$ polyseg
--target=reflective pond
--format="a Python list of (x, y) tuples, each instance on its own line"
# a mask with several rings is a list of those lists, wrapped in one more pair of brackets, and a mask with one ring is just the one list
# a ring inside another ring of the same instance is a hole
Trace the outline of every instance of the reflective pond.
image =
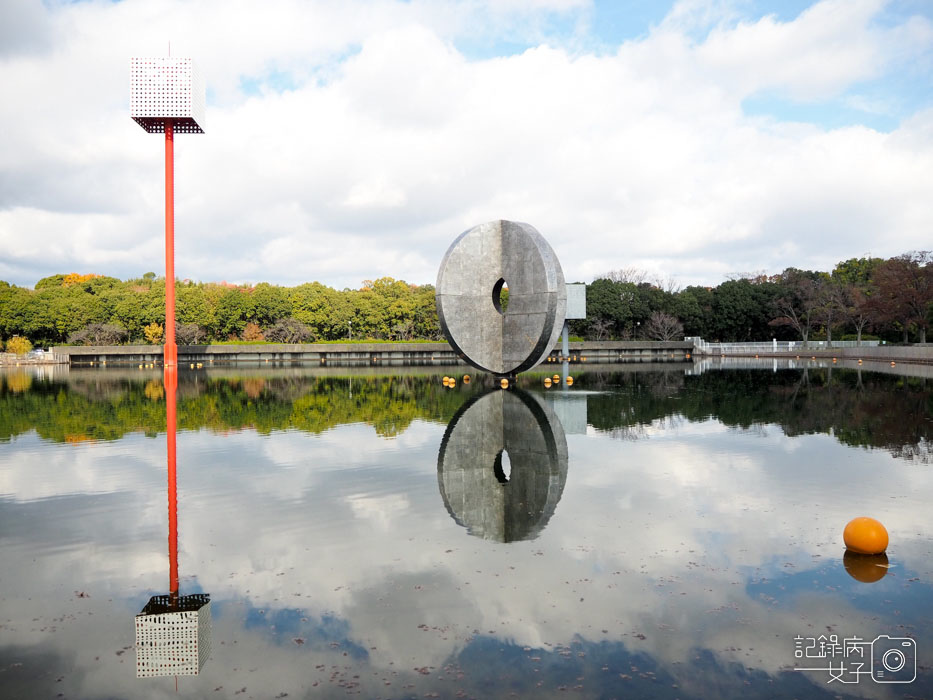
[[(794, 368), (769, 362), (755, 369), (695, 365), (586, 367), (569, 387), (543, 388), (544, 372), (525, 375), (506, 392), (484, 376), (446, 388), (436, 370), (182, 369), (178, 376), (175, 421), (167, 408), (176, 389), (157, 369), (7, 371), (0, 383), (0, 697), (90, 698), (547, 697), (623, 698), (933, 697), (933, 379), (806, 363)], [(843, 556), (842, 527), (861, 514), (878, 518), (891, 534), (886, 558)], [(174, 615), (173, 633), (195, 638), (169, 662), (154, 660), (136, 635)], [(174, 436), (177, 483), (173, 494), (166, 474)]]

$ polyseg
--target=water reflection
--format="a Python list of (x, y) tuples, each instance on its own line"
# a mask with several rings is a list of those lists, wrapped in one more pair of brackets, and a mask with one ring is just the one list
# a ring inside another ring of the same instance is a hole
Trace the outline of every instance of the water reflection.
[[(211, 648), (211, 611), (209, 594), (203, 593), (183, 596), (179, 594), (178, 550), (177, 459), (177, 367), (165, 367), (163, 381), (166, 404), (166, 450), (168, 513), (169, 593), (152, 597), (135, 619), (137, 664), (136, 671), (137, 678), (164, 676), (198, 675), (209, 657)], [(147, 386), (147, 396), (152, 394), (152, 381)]]
[(438, 458), (438, 483), (445, 506), (453, 519), (475, 536), (500, 542), (511, 542), (535, 538), (545, 526), (554, 512), (566, 483), (568, 464), (567, 442), (560, 421), (550, 407), (536, 396), (521, 390), (504, 391), (492, 389), (464, 404), (449, 423), (441, 443)]
[[(535, 539), (504, 544), (471, 537), (439, 505), (438, 446), (456, 413), (483, 389), (481, 378), (449, 390), (434, 376), (363, 376), (343, 377), (235, 370), (181, 373), (178, 396), (179, 575), (181, 594), (211, 590), (212, 660), (180, 690), (185, 698), (428, 697), (681, 697), (933, 697), (933, 601), (928, 496), (933, 490), (933, 470), (888, 448), (931, 436), (930, 385), (918, 379), (865, 374), (860, 386), (853, 371), (710, 372), (698, 378), (672, 372), (618, 372), (586, 369), (565, 396), (574, 420), (559, 412), (574, 476), (561, 492), (559, 507)], [(172, 678), (136, 680), (130, 619), (150, 597), (166, 594), (166, 422), (165, 388), (156, 374), (92, 371), (0, 389), (0, 697), (170, 698)], [(916, 638), (917, 681), (887, 690), (869, 678), (844, 688), (824, 672), (793, 672), (795, 638), (825, 635)], [(888, 574), (868, 586), (846, 572), (841, 537), (843, 524), (863, 512), (879, 518), (891, 532)], [(515, 459), (500, 463), (499, 477), (518, 478)], [(564, 400), (562, 391), (542, 392), (545, 402)], [(495, 461), (486, 465), (496, 484)]]
[(845, 569), (852, 578), (863, 583), (874, 583), (879, 581), (887, 575), (889, 567), (888, 556), (884, 553), (873, 555), (855, 553), (847, 550), (844, 555), (843, 560)]

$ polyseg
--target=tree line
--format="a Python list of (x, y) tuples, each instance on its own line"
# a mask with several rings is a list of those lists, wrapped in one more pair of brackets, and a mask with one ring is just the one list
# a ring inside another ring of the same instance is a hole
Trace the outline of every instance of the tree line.
[(786, 268), (780, 275), (751, 274), (737, 275), (715, 287), (689, 286), (680, 290), (637, 269), (618, 270), (602, 275), (587, 287), (587, 319), (572, 322), (571, 331), (588, 339), (678, 339), (684, 336), (699, 336), (712, 341), (731, 342), (777, 340), (846, 339), (860, 340), (869, 332), (887, 341), (926, 342), (926, 332), (933, 321), (933, 254), (922, 250), (886, 259), (868, 257), (854, 258), (838, 263), (831, 272)]
[[(590, 340), (669, 340), (696, 335), (712, 341), (862, 339), (867, 334), (890, 341), (924, 342), (933, 317), (933, 254), (927, 251), (908, 253), (888, 259), (862, 257), (839, 262), (831, 272), (789, 268), (776, 275), (755, 274), (737, 275), (715, 287), (689, 286), (683, 289), (633, 268), (606, 273), (587, 285), (587, 319), (571, 321), (571, 334)], [(433, 285), (415, 285), (386, 277), (364, 282), (359, 289), (337, 290), (315, 281), (288, 288), (264, 283), (253, 285), (176, 281), (176, 335), (179, 345), (231, 341), (296, 343), (347, 340), (441, 340)], [(60, 274), (41, 279), (32, 290), (0, 281), (0, 337), (9, 351), (21, 352), (25, 345), (161, 343), (164, 337), (164, 280), (151, 273), (125, 281), (97, 274)]]
[[(339, 291), (315, 281), (290, 288), (263, 283), (254, 285), (176, 281), (176, 337), (179, 345), (239, 340), (253, 342), (267, 341), (292, 343), (354, 339), (408, 340), (441, 338), (432, 285), (417, 286), (387, 277), (365, 282), (360, 289)], [(153, 343), (163, 343), (165, 316), (165, 280), (150, 272), (137, 279), (122, 281), (112, 277), (90, 274), (53, 275), (40, 280), (32, 290), (0, 282), (0, 338), (8, 341), (18, 335), (35, 345)]]

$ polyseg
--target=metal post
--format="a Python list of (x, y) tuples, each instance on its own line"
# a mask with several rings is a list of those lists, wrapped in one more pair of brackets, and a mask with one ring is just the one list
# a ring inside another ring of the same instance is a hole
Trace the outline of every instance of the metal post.
[(178, 559), (177, 487), (176, 462), (176, 437), (177, 419), (176, 406), (177, 368), (173, 366), (164, 368), (164, 384), (166, 392), (167, 475), (169, 532), (168, 539), (168, 544), (170, 564), (170, 592), (173, 597), (177, 597), (179, 590)]
[(174, 151), (173, 147), (174, 137), (173, 124), (171, 119), (166, 119), (164, 128), (165, 136), (165, 292), (165, 340), (163, 354), (163, 367), (174, 367), (177, 363), (177, 349), (175, 333), (175, 283), (174, 260)]
[(562, 339), (561, 352), (563, 360), (562, 363), (562, 385), (564, 392), (568, 389), (566, 381), (569, 374), (569, 326), (566, 319), (563, 324), (562, 333)]

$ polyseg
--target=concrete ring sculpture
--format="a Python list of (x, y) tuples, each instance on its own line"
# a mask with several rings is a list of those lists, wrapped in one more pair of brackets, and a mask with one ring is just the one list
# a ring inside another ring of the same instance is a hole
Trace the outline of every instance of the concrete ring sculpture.
[[(476, 226), (461, 234), (451, 245), (441, 262), (436, 285), (436, 301), (440, 325), (450, 344), (474, 367), (498, 375), (513, 376), (540, 363), (554, 346), (560, 334), (566, 313), (566, 287), (560, 264), (552, 248), (535, 228), (526, 223), (498, 220)], [(509, 293), (507, 308), (503, 310), (499, 302), (499, 292), (506, 285)]]
[[(504, 391), (494, 389), (469, 401), (460, 408), (448, 425), (438, 453), (438, 482), (443, 501), (452, 518), (473, 536), (503, 542), (533, 539), (541, 532), (555, 511), (566, 483), (568, 470), (568, 449), (564, 431), (559, 419), (549, 405), (537, 396), (520, 390)], [(507, 453), (511, 469), (508, 476), (503, 469), (503, 453)]]

